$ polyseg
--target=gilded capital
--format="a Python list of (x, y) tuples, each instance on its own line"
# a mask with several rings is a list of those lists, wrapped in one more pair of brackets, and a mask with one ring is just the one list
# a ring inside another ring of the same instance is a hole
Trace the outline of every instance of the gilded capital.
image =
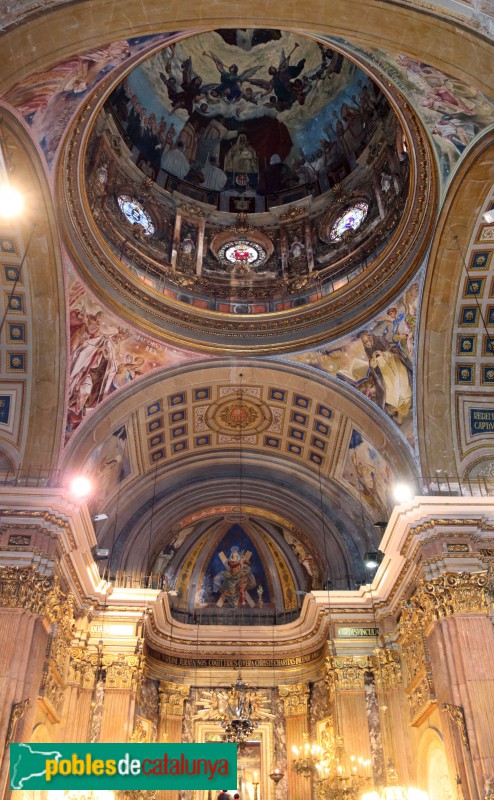
[(364, 690), (365, 686), (365, 672), (370, 669), (368, 656), (352, 656), (340, 657), (331, 655), (326, 658), (326, 671), (325, 678), (329, 685), (332, 691), (341, 690), (354, 690), (359, 689)]
[(177, 716), (182, 717), (183, 713), (184, 702), (189, 696), (189, 687), (185, 685), (172, 682), (161, 681), (160, 685), (159, 694), (159, 712), (161, 717)]
[(62, 591), (57, 577), (50, 577), (41, 574), (31, 568), (24, 568), (9, 566), (0, 566), (0, 607), (7, 608), (21, 608), (44, 618), (57, 627), (58, 631), (69, 637), (73, 618), (73, 598)]
[(457, 573), (447, 573), (429, 581), (420, 581), (414, 594), (408, 603), (409, 611), (407, 616), (408, 624), (412, 624), (413, 617), (420, 619), (426, 625), (438, 619), (457, 614), (474, 613), (488, 614), (489, 610), (489, 583), (487, 572), (477, 573), (459, 572)]
[(143, 670), (142, 657), (138, 654), (125, 655), (121, 654), (114, 656), (110, 654), (102, 656), (102, 669), (106, 671), (106, 689), (136, 690), (143, 676)]
[(342, 657), (330, 655), (326, 659), (325, 678), (330, 687), (330, 691), (341, 690), (365, 690), (366, 676), (370, 675), (370, 679), (383, 689), (388, 690), (401, 683), (401, 667), (399, 653), (389, 648), (380, 648), (373, 655), (365, 656), (348, 656)]
[(67, 684), (74, 684), (83, 689), (93, 690), (95, 684), (96, 676), (98, 670), (99, 656), (97, 652), (90, 652), (83, 648), (71, 648), (70, 653), (67, 680)]
[(309, 687), (307, 683), (303, 682), (279, 687), (279, 695), (283, 702), (285, 715), (286, 717), (295, 716), (301, 716), (306, 715), (308, 711)]

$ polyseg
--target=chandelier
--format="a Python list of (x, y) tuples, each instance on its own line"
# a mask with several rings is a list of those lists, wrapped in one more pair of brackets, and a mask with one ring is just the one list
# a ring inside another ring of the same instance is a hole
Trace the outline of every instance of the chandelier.
[(223, 741), (240, 744), (246, 742), (257, 727), (258, 723), (252, 718), (254, 709), (252, 695), (248, 687), (239, 675), (236, 682), (230, 689), (227, 694), (225, 706), (220, 724), (224, 731)]
[[(371, 760), (346, 754), (342, 736), (336, 735), (334, 754), (317, 765), (318, 793), (319, 800), (355, 800), (361, 795), (362, 791), (371, 784)], [(372, 792), (366, 795), (366, 800), (376, 800)], [(387, 798), (387, 800), (393, 800), (393, 798)]]
[(291, 748), (294, 755), (292, 762), (292, 767), (294, 771), (308, 778), (315, 773), (320, 767), (324, 760), (321, 746), (315, 743), (310, 742), (308, 734), (304, 732), (303, 737), (304, 742), (301, 749), (295, 745)]

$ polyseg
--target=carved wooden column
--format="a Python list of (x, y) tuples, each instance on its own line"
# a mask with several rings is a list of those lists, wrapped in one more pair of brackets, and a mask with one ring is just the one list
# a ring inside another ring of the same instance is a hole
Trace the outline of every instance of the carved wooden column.
[(137, 689), (142, 676), (141, 656), (137, 654), (126, 655), (120, 654), (116, 656), (109, 654), (102, 657), (102, 671), (104, 683), (104, 699), (102, 711), (101, 726), (99, 741), (104, 742), (117, 742), (128, 741), (133, 732)]
[(461, 778), (464, 795), (474, 800), (484, 796), (485, 781), (494, 775), (494, 741), (492, 735), (492, 720), (494, 716), (494, 634), (490, 616), (490, 590), (487, 572), (479, 573), (447, 573), (428, 581), (422, 580), (407, 606), (408, 614), (421, 620), (430, 659), (430, 668), (437, 705), (441, 716), (445, 744), (451, 771), (456, 770)]
[(93, 694), (96, 680), (98, 660), (98, 654), (82, 648), (71, 648), (69, 657), (66, 696), (61, 730), (60, 741), (73, 742), (86, 742), (90, 740), (90, 726)]
[[(190, 691), (190, 687), (182, 684), (178, 684), (170, 681), (161, 681), (159, 692), (159, 709), (158, 732), (157, 740), (160, 742), (182, 742), (182, 725), (184, 706), (185, 700), (189, 697)], [(158, 800), (176, 800), (179, 796), (178, 790), (161, 790), (158, 794)]]
[(182, 724), (184, 704), (185, 700), (189, 697), (190, 690), (188, 686), (166, 681), (161, 681), (159, 692), (159, 714), (158, 741), (175, 742), (181, 742), (182, 736)]
[[(326, 662), (326, 676), (335, 707), (335, 720), (336, 734), (342, 736), (347, 755), (361, 756), (364, 760), (371, 759), (374, 773), (381, 768), (382, 753), (378, 764), (376, 753), (371, 753), (367, 710), (366, 689), (366, 673), (370, 672), (371, 666), (368, 656), (328, 656)], [(376, 739), (381, 737), (379, 719), (373, 719)]]
[(298, 683), (279, 687), (279, 695), (283, 702), (286, 724), (286, 732), (288, 763), (288, 797), (300, 800), (311, 800), (311, 779), (295, 772), (291, 767), (291, 752), (294, 745), (300, 747), (303, 743), (303, 734), (308, 732), (308, 713), (309, 687), (307, 683)]
[[(46, 702), (57, 691), (57, 708), (60, 702), (59, 686), (53, 687), (53, 676), (47, 667), (47, 654), (51, 630), (55, 631), (66, 643), (72, 621), (72, 600), (63, 593), (56, 578), (40, 574), (35, 569), (6, 566), (0, 566), (0, 694), (2, 710), (0, 717), (0, 795), (5, 799), (10, 797), (9, 780), (9, 743), (30, 740), (40, 689)], [(59, 678), (63, 690), (63, 676)]]
[(390, 760), (397, 773), (399, 779), (403, 784), (416, 785), (416, 769), (414, 759), (414, 743), (410, 734), (410, 722), (407, 703), (403, 688), (402, 672), (399, 652), (387, 647), (375, 650), (375, 655), (370, 657), (379, 699), (379, 712), (381, 723), (381, 733), (383, 749), (384, 769)]

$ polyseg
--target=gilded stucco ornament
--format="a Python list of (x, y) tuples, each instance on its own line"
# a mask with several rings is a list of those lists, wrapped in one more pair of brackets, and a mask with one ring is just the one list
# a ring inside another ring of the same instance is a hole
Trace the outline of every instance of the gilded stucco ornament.
[(20, 608), (47, 619), (51, 623), (57, 626), (58, 631), (69, 636), (73, 619), (73, 599), (71, 594), (67, 595), (62, 591), (57, 577), (50, 577), (41, 574), (30, 568), (23, 568), (8, 566), (0, 566), (0, 607), (7, 608)]
[(30, 700), (28, 699), (12, 704), (6, 735), (6, 744), (7, 746), (13, 742), (18, 724), (21, 719), (30, 706)]
[(184, 704), (189, 695), (189, 686), (168, 681), (163, 681), (160, 683), (159, 696), (159, 713), (161, 717), (177, 716), (182, 717), (184, 708)]
[(429, 581), (422, 580), (409, 602), (411, 610), (420, 618), (425, 626), (436, 620), (456, 614), (475, 613), (482, 613), (487, 614), (489, 610), (489, 582), (487, 572), (475, 573), (459, 572), (457, 573), (448, 573)]
[(447, 703), (443, 703), (442, 707), (447, 713), (452, 722), (456, 723), (458, 728), (463, 745), (468, 750), (470, 750), (470, 745), (466, 723), (464, 711), (462, 707), (457, 705)]
[(279, 687), (279, 694), (284, 706), (285, 717), (300, 716), (306, 716), (308, 709), (309, 695), (310, 693), (308, 684), (304, 682)]
[(383, 689), (387, 690), (401, 683), (401, 666), (398, 652), (389, 648), (379, 648), (375, 654), (367, 656), (327, 656), (326, 661), (325, 679), (329, 686), (332, 693), (339, 690), (364, 690), (366, 673), (372, 673), (374, 682)]

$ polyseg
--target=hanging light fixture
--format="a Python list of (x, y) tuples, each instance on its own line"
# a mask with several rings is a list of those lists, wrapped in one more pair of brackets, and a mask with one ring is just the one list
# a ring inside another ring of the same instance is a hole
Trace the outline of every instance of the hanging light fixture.
[(309, 778), (317, 773), (324, 761), (323, 752), (321, 746), (310, 741), (308, 733), (304, 731), (303, 736), (303, 746), (300, 748), (295, 745), (291, 749), (294, 756), (292, 763), (292, 769), (299, 774)]
[(228, 690), (226, 705), (220, 724), (224, 731), (224, 741), (240, 744), (244, 743), (249, 740), (253, 732), (257, 727), (258, 723), (252, 719), (253, 709), (252, 696), (248, 686), (242, 679), (239, 673), (236, 683)]
[[(371, 782), (371, 763), (370, 759), (365, 760), (361, 757), (349, 756), (346, 753), (342, 736), (336, 734), (336, 742), (334, 756), (320, 763), (317, 768), (318, 774), (318, 799), (323, 800), (356, 800), (361, 794), (364, 789), (368, 787)], [(366, 800), (377, 800), (369, 794)]]

